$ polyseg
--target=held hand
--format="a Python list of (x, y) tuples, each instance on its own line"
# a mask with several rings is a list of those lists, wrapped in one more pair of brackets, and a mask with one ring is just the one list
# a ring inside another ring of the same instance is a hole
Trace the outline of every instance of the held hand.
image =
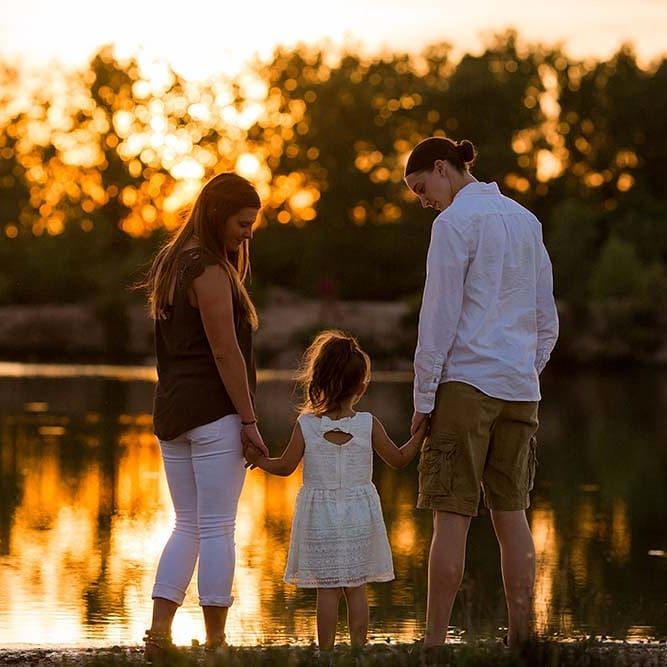
[(427, 415), (425, 419), (422, 420), (417, 429), (415, 433), (419, 440), (423, 441), (425, 437), (426, 437), (430, 430), (430, 415)]
[(243, 449), (243, 455), (246, 461), (244, 466), (252, 470), (257, 467), (257, 461), (263, 457), (262, 452), (254, 445), (245, 432), (245, 430), (241, 430), (241, 438)]
[(251, 470), (256, 468), (260, 460), (264, 458), (262, 454), (257, 448), (251, 445), (245, 450), (244, 455), (246, 460), (245, 467)]
[(427, 422), (428, 414), (422, 413), (415, 411), (412, 418), (410, 434), (413, 435), (418, 431), (423, 422)]
[(255, 448), (262, 455), (267, 457), (269, 456), (269, 452), (255, 423), (246, 426), (242, 426), (241, 432), (241, 436), (244, 448), (244, 454), (251, 448)]

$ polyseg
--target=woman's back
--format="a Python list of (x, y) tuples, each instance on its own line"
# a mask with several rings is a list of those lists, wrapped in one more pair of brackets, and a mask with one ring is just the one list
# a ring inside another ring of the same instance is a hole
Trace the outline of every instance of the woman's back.
[[(162, 316), (155, 321), (155, 339), (158, 379), (154, 400), (154, 431), (161, 440), (170, 440), (190, 429), (208, 423), (237, 412), (223, 384), (204, 329), (199, 309), (191, 304), (189, 294), (192, 283), (205, 270), (206, 266), (217, 263), (217, 258), (196, 246), (181, 252), (172, 303)], [(255, 389), (255, 370), (252, 351), (252, 329), (249, 323), (238, 316), (238, 309), (235, 303), (235, 325), (238, 342), (246, 364), (251, 394)]]

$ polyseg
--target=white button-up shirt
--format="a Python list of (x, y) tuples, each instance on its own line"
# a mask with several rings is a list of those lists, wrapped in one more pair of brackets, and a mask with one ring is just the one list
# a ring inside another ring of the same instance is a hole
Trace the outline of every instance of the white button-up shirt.
[(501, 194), (496, 183), (473, 182), (460, 189), (450, 206), (439, 214), (433, 224), (427, 259), (427, 272), (419, 321), (418, 340), (415, 355), (414, 407), (417, 412), (429, 413), (433, 410), (437, 388), (442, 382), (457, 381), (468, 383), (490, 396), (505, 400), (540, 401), (539, 375), (547, 363), (558, 337), (558, 318), (554, 299), (551, 261), (543, 244), (541, 224), (532, 213), (513, 200)]

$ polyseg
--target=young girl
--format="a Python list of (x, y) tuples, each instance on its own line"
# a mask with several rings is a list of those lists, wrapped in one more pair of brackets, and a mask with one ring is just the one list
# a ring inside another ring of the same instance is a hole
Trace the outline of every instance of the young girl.
[(261, 456), (251, 447), (247, 452), (248, 464), (276, 475), (287, 476), (293, 472), (303, 456), (303, 485), (297, 497), (285, 581), (301, 587), (317, 589), (317, 632), (320, 651), (331, 651), (335, 640), (339, 601), (344, 596), (347, 604), (348, 620), (352, 646), (357, 649), (366, 643), (368, 620), (367, 583), (393, 580), (394, 576), (391, 554), (377, 490), (372, 482), (373, 449), (388, 464), (396, 468), (406, 466), (418, 452), (427, 430), (426, 423), (400, 448), (389, 438), (381, 423), (368, 412), (355, 412), (353, 408), (365, 392), (370, 377), (370, 359), (353, 338), (337, 331), (326, 331), (318, 335), (305, 354), (303, 368), (299, 378), (306, 395), (301, 412), (284, 453), (278, 459)]

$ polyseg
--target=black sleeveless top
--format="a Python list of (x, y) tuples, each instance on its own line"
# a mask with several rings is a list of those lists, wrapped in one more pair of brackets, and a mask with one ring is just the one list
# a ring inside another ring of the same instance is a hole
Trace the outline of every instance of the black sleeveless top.
[[(192, 248), (181, 253), (172, 305), (155, 323), (155, 343), (157, 362), (158, 381), (154, 395), (153, 416), (154, 432), (160, 440), (170, 440), (191, 429), (237, 412), (225, 388), (216, 365), (202, 322), (199, 309), (191, 305), (188, 296), (188, 290), (193, 280), (204, 272), (205, 266), (217, 263), (217, 259), (199, 248)], [(240, 314), (240, 309), (235, 300), (234, 313), (236, 336), (246, 365), (251, 396), (253, 400), (256, 386), (256, 374), (253, 351), (253, 334), (251, 326)]]

